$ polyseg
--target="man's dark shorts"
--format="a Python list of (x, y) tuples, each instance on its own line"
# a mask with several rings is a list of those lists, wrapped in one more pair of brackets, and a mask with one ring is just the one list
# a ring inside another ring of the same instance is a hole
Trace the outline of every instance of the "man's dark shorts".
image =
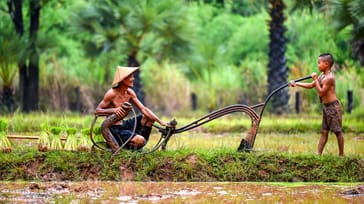
[(322, 131), (328, 131), (330, 130), (335, 133), (340, 132), (342, 132), (342, 109), (340, 104), (338, 100), (334, 101), (329, 103), (323, 104), (323, 114), (322, 127)]
[[(135, 133), (132, 135), (135, 122), (135, 117), (129, 118), (131, 119), (123, 120), (123, 121), (122, 125), (113, 125), (109, 128), (112, 134), (120, 146), (124, 144), (129, 138), (134, 136), (137, 135), (141, 135), (145, 138), (146, 142), (149, 138), (150, 131), (142, 131), (143, 127), (145, 129), (151, 129), (151, 127), (148, 127), (141, 125), (142, 115), (138, 115), (136, 118), (136, 126)], [(128, 149), (131, 148), (128, 144), (124, 147)]]

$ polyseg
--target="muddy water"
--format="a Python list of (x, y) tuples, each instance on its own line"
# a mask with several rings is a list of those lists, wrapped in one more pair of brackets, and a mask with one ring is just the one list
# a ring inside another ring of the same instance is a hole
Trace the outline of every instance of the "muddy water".
[(350, 195), (346, 193), (360, 186), (359, 184), (302, 184), (250, 183), (218, 183), (214, 182), (208, 183), (203, 182), (199, 183), (153, 182), (41, 182), (37, 183), (19, 182), (0, 182), (0, 203), (359, 203), (364, 203), (364, 194)]

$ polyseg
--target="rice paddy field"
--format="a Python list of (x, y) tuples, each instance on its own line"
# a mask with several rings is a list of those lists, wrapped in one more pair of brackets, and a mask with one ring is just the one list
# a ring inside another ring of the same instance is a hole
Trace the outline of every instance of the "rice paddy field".
[[(65, 113), (53, 114), (34, 113), (29, 115), (21, 114), (17, 114), (5, 116), (1, 118), (6, 124), (6, 130), (1, 132), (9, 137), (14, 149), (20, 144), (25, 143), (35, 146), (41, 143), (49, 144), (49, 149), (70, 150), (83, 149), (87, 151), (92, 145), (89, 138), (89, 130), (94, 117), (90, 115), (64, 114)], [(317, 114), (313, 115), (305, 115), (292, 114), (281, 116), (263, 116), (255, 141), (253, 150), (260, 152), (283, 152), (295, 154), (315, 154), (320, 136), (321, 120), (321, 115)], [(167, 147), (168, 150), (208, 151), (227, 150), (233, 151), (238, 148), (241, 140), (246, 137), (251, 125), (250, 119), (245, 114), (232, 114), (212, 121), (189, 131), (173, 135), (169, 141)], [(343, 123), (345, 143), (345, 154), (348, 155), (364, 157), (364, 121), (360, 114), (348, 114), (343, 116)], [(324, 150), (323, 154), (338, 154), (338, 146), (335, 134), (330, 133), (328, 141)], [(196, 115), (188, 117), (172, 117), (178, 121), (177, 128), (187, 125), (200, 118)], [(150, 139), (144, 149), (151, 149), (159, 139), (161, 134), (154, 127)], [(98, 118), (96, 122), (93, 135), (96, 141), (103, 141), (99, 127), (104, 118)], [(18, 139), (22, 136), (27, 136), (33, 139)], [(172, 120), (172, 118), (162, 118), (166, 121)], [(4, 149), (1, 145), (0, 141), (0, 148)]]

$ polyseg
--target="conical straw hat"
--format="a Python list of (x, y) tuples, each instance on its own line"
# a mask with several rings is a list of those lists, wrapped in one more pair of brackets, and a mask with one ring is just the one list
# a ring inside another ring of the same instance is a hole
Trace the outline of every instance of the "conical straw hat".
[(116, 87), (118, 84), (120, 82), (125, 79), (125, 78), (139, 69), (139, 67), (124, 67), (118, 66), (116, 70), (113, 83), (112, 82), (112, 87)]

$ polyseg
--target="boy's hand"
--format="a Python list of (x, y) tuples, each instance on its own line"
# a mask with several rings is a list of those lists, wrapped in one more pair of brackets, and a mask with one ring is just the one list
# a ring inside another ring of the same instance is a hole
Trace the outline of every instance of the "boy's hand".
[(296, 82), (293, 80), (292, 79), (289, 83), (289, 86), (292, 87), (296, 87)]
[(316, 72), (313, 72), (311, 75), (311, 77), (315, 80), (319, 79), (318, 78), (318, 76)]

